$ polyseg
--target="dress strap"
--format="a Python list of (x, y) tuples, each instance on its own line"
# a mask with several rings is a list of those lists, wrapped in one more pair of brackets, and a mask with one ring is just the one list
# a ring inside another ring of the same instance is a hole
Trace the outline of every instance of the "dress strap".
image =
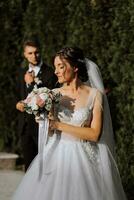
[(88, 104), (89, 110), (92, 110), (94, 105), (95, 100), (97, 93), (97, 89), (96, 88), (92, 88), (90, 92), (89, 97)]

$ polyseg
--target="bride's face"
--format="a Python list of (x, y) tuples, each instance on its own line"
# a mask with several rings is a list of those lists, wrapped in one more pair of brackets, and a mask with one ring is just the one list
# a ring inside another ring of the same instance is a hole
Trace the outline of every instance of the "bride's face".
[(56, 57), (55, 58), (54, 63), (55, 69), (55, 73), (58, 78), (58, 82), (61, 83), (68, 83), (72, 81), (76, 76), (77, 68), (72, 67), (68, 62), (66, 59), (60, 59), (60, 57), (58, 56)]

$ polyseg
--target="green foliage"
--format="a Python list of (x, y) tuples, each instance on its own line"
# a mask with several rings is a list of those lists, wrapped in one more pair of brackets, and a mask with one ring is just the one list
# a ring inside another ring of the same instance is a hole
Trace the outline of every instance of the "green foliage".
[(134, 35), (133, 31), (134, 23), (133, 19), (134, 11), (134, 4), (130, 1), (125, 2), (122, 4), (118, 2), (115, 9), (115, 16), (113, 21), (113, 25), (110, 31), (111, 39), (109, 51), (112, 55), (112, 58), (109, 67), (111, 74), (112, 79), (115, 81), (117, 86), (114, 90), (114, 95), (116, 98), (116, 110), (118, 111), (118, 115), (116, 117), (116, 124), (117, 128), (116, 131), (117, 153), (118, 164), (122, 175), (122, 179), (124, 184), (129, 191), (132, 190), (133, 186), (134, 172), (133, 174), (134, 166), (133, 162), (134, 158), (134, 134), (133, 136), (134, 128), (133, 120), (134, 118), (134, 103), (133, 105), (134, 99), (134, 66), (133, 68), (134, 62), (133, 51), (134, 43), (133, 39), (132, 39)]
[[(14, 93), (15, 85), (15, 73), (16, 69), (19, 65), (20, 57), (20, 47), (19, 43), (20, 41), (21, 23), (22, 13), (21, 5), (19, 1), (19, 0), (10, 1), (1, 1), (0, 6), (1, 29), (0, 36), (2, 42), (0, 44), (0, 61), (1, 65), (0, 78), (1, 82), (0, 83), (0, 133), (1, 142), (3, 137), (4, 145), (0, 146), (2, 149), (11, 150), (11, 148), (15, 148), (14, 144), (15, 132), (15, 120), (16, 122), (15, 115), (15, 98), (16, 94)], [(0, 143), (3, 144), (3, 142)]]
[(16, 131), (16, 124), (17, 120), (15, 107), (16, 97), (15, 91), (16, 87), (16, 71), (22, 62), (22, 44), (23, 40), (26, 36), (35, 34), (39, 36), (42, 46), (42, 57), (51, 65), (51, 59), (54, 53), (62, 47), (68, 45), (72, 45), (81, 47), (89, 58), (97, 63), (101, 70), (105, 85), (111, 91), (108, 95), (110, 104), (116, 142), (117, 160), (122, 180), (128, 195), (131, 200), (134, 177), (134, 151), (133, 153), (134, 145), (134, 125), (133, 121), (134, 117), (134, 69), (134, 50), (134, 30), (134, 2), (131, 0), (124, 0), (120, 1), (116, 0), (72, 0), (68, 1), (44, 0), (1, 0), (0, 5), (0, 17), (1, 21), (0, 26), (1, 29), (0, 34), (1, 41), (0, 46), (0, 63), (1, 63), (0, 78), (0, 148), (4, 150), (18, 151), (17, 142), (18, 137)]

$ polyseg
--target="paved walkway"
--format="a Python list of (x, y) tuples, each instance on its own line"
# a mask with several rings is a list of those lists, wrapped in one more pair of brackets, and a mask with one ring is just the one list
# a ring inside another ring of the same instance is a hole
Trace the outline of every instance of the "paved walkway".
[(0, 200), (11, 200), (11, 197), (14, 192), (16, 189), (24, 174), (25, 173), (21, 171), (17, 171), (7, 170), (9, 171), (0, 170)]

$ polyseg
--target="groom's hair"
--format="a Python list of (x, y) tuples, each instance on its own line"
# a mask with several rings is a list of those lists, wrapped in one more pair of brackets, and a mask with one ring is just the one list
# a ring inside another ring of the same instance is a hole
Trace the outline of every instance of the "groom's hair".
[(23, 48), (24, 50), (26, 46), (30, 46), (35, 47), (39, 49), (40, 49), (40, 44), (39, 39), (35, 36), (30, 36), (32, 37), (28, 37), (23, 40)]

